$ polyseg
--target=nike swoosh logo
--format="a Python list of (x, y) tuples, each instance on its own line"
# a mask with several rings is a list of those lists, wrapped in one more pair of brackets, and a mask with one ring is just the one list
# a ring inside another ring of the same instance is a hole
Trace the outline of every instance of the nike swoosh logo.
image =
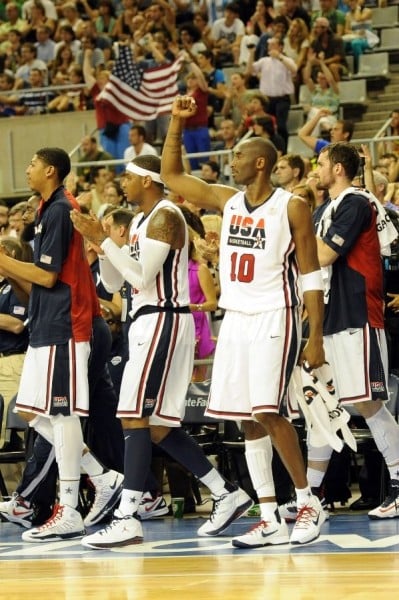
[(263, 530), (261, 533), (262, 537), (266, 538), (270, 536), (275, 534), (277, 530), (275, 530), (268, 533), (265, 533)]
[(151, 504), (152, 505), (147, 506), (146, 504), (145, 509), (145, 511), (148, 512), (152, 510), (157, 503), (157, 501), (156, 501)]
[(117, 478), (116, 477), (112, 485), (110, 485), (110, 489), (112, 490), (116, 489), (117, 482)]
[(317, 516), (317, 518), (315, 521), (314, 519), (312, 520), (315, 525), (317, 526), (319, 524), (320, 514), (320, 512)]
[(275, 339), (281, 337), (278, 335), (271, 335), (270, 337), (271, 339)]
[(22, 510), (17, 511), (16, 509), (13, 509), (12, 514), (13, 516), (18, 517), (22, 517), (31, 513), (32, 512), (31, 509), (24, 510), (20, 511)]
[(139, 343), (136, 345), (140, 346), (144, 345), (144, 342), (140, 342), (142, 343)]
[(381, 513), (389, 512), (392, 508), (393, 506), (394, 508), (395, 504), (394, 502), (392, 503), (387, 507), (385, 508), (380, 507), (379, 509)]

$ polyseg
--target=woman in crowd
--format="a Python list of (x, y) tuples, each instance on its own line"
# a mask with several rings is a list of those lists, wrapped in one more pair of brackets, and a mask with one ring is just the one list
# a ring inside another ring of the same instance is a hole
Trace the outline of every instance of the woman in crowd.
[[(322, 108), (326, 108), (330, 110), (332, 116), (326, 117), (319, 122), (318, 126), (312, 135), (319, 136), (319, 130), (322, 125), (326, 125), (330, 127), (335, 123), (340, 103), (339, 90), (339, 85), (322, 57), (317, 57), (313, 50), (309, 50), (307, 62), (303, 70), (303, 79), (310, 93), (310, 99), (309, 104), (303, 106), (307, 114), (307, 120), (312, 119), (317, 112)], [(311, 76), (313, 69), (316, 69), (315, 82)]]
[(236, 127), (240, 125), (244, 112), (246, 109), (247, 103), (252, 92), (247, 89), (245, 76), (239, 71), (232, 73), (230, 79), (230, 83), (224, 90), (225, 98), (222, 108), (221, 113), (224, 117), (232, 119)]
[(354, 57), (354, 69), (356, 73), (358, 69), (359, 56), (365, 52), (365, 50), (373, 48), (379, 41), (378, 37), (372, 30), (372, 9), (364, 6), (364, 0), (346, 0), (349, 6), (349, 10), (346, 14), (344, 35), (342, 37), (346, 45), (346, 51), (350, 51)]
[[(205, 262), (196, 248), (196, 242), (197, 238), (205, 239), (205, 229), (200, 217), (190, 211), (185, 205), (181, 207), (189, 228), (190, 243), (189, 252), (189, 283), (190, 309), (193, 315), (195, 324), (196, 343), (195, 348), (195, 359), (202, 359), (211, 356), (215, 348), (215, 342), (212, 336), (210, 324), (210, 311), (214, 311), (217, 307), (217, 299), (214, 281), (210, 270)], [(205, 379), (208, 370), (207, 365), (194, 366), (193, 381), (201, 381)]]
[(70, 82), (70, 76), (72, 67), (75, 65), (75, 59), (71, 47), (63, 44), (58, 49), (54, 60), (49, 66), (50, 82), (54, 85), (63, 85)]
[(302, 70), (305, 66), (310, 45), (310, 33), (306, 24), (301, 18), (294, 18), (291, 22), (288, 32), (284, 39), (283, 54), (294, 60), (297, 66), (297, 73), (295, 79), (295, 85), (297, 92), (302, 82)]

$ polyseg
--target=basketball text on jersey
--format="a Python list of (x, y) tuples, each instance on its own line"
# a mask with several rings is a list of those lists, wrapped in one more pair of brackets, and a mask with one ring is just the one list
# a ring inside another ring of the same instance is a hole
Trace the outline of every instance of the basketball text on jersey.
[(233, 214), (230, 221), (228, 243), (230, 245), (254, 248), (264, 249), (266, 240), (265, 225), (264, 219), (254, 219), (251, 217), (237, 214)]

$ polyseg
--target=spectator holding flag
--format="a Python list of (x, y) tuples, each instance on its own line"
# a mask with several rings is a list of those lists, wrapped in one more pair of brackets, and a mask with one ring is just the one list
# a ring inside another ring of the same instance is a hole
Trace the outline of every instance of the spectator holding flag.
[[(129, 139), (130, 123), (128, 116), (103, 96), (103, 91), (109, 80), (110, 73), (104, 70), (100, 71), (95, 78), (91, 64), (93, 48), (87, 48), (84, 50), (83, 67), (84, 80), (94, 101), (97, 125), (99, 131), (100, 143), (104, 150), (110, 154), (116, 159), (123, 159), (125, 149), (130, 145)], [(123, 169), (122, 165), (116, 168), (117, 173)]]
[[(165, 58), (166, 50), (149, 34), (143, 42), (147, 47), (142, 50), (151, 52), (151, 57), (138, 60), (135, 51), (133, 56), (131, 45), (119, 43), (117, 49), (117, 54), (113, 70), (104, 83), (100, 94), (97, 98), (96, 108), (99, 100), (114, 108), (115, 115), (136, 122), (142, 122), (150, 128), (155, 124), (159, 133), (159, 129), (164, 117), (170, 115), (172, 103), (178, 93), (177, 80), (183, 58), (182, 53), (171, 61)], [(94, 76), (89, 73), (86, 76), (95, 82)], [(99, 78), (104, 76), (100, 73), (97, 81), (100, 86)], [(124, 149), (130, 145), (129, 139)], [(147, 134), (149, 128), (145, 127)]]

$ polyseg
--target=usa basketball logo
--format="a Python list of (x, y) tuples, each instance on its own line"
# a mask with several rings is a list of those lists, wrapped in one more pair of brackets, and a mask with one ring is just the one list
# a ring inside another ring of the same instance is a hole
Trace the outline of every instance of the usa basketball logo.
[(230, 245), (262, 250), (265, 248), (266, 236), (264, 219), (262, 218), (256, 220), (249, 216), (238, 215), (234, 214), (231, 218), (229, 229), (228, 245)]

